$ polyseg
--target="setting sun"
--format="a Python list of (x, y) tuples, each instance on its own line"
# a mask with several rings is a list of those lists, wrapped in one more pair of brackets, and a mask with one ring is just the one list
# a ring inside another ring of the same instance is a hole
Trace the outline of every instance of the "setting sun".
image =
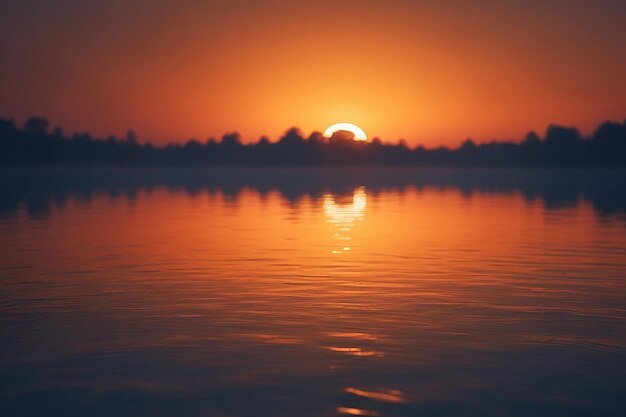
[(353, 124), (349, 123), (337, 123), (330, 126), (324, 131), (323, 136), (329, 139), (335, 132), (343, 130), (344, 131), (348, 131), (354, 134), (354, 141), (364, 141), (368, 139), (364, 131), (359, 127)]

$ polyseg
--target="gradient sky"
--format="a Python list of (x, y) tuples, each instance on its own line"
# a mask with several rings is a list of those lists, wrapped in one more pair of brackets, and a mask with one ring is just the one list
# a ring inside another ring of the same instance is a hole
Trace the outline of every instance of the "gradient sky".
[(587, 133), (602, 119), (626, 119), (626, 1), (532, 1), (407, 1), (394, 0), (310, 1), (58, 0), (53, 2), (0, 0), (0, 115), (21, 122), (29, 115), (43, 115), (69, 132), (89, 131), (98, 136), (123, 135), (128, 128), (136, 129), (140, 139), (156, 142), (217, 137), (228, 131), (239, 131), (246, 141), (256, 141), (263, 133), (275, 139), (290, 126), (298, 126), (306, 133), (343, 121), (360, 125), (370, 135), (393, 141), (404, 137), (409, 144), (455, 145), (469, 136), (479, 141), (521, 138), (529, 130), (544, 131), (549, 122), (577, 126)]

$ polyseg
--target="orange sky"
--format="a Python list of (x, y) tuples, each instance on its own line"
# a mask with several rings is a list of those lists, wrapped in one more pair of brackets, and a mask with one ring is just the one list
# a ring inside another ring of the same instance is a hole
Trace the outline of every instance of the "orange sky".
[(542, 133), (549, 122), (577, 126), (587, 133), (602, 119), (623, 120), (626, 116), (626, 28), (626, 2), (557, 1), (527, 2), (497, 1), (255, 1), (123, 1), (63, 0), (48, 4), (30, 0), (16, 2), (0, 0), (0, 116), (14, 118), (20, 124), (28, 115), (41, 114), (68, 131), (89, 131), (98, 136), (113, 134), (122, 136), (128, 128), (135, 128), (141, 140), (158, 142), (219, 137), (226, 131), (239, 131), (246, 141), (256, 141), (263, 133), (275, 139), (290, 126), (298, 126), (306, 133), (343, 121), (359, 125), (370, 135), (393, 141), (404, 137), (409, 144), (455, 145), (469, 136), (479, 141), (494, 139), (519, 139), (531, 128)]

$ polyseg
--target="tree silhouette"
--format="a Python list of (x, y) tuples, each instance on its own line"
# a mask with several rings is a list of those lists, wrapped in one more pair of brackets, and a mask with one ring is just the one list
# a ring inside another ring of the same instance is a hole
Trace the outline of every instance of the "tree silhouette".
[(35, 116), (27, 119), (24, 124), (23, 131), (26, 135), (33, 136), (41, 136), (46, 135), (49, 124), (48, 120), (44, 118)]
[(27, 119), (22, 128), (18, 129), (12, 120), (0, 119), (0, 164), (5, 165), (194, 165), (205, 166), (228, 165), (289, 165), (296, 166), (319, 165), (378, 165), (513, 166), (626, 166), (626, 121), (622, 123), (608, 121), (601, 123), (590, 137), (582, 137), (577, 128), (549, 125), (543, 139), (536, 132), (530, 132), (520, 142), (492, 142), (479, 144), (468, 138), (457, 150), (444, 147), (429, 150), (422, 146), (410, 148), (403, 139), (395, 144), (386, 143), (375, 137), (371, 142), (355, 141), (353, 132), (338, 130), (328, 140), (319, 132), (313, 132), (307, 139), (297, 127), (290, 128), (274, 143), (266, 135), (253, 144), (243, 144), (240, 135), (235, 132), (225, 134), (220, 141), (209, 139), (203, 143), (192, 138), (184, 144), (173, 143), (160, 147), (147, 143), (141, 144), (133, 130), (128, 131), (124, 139), (110, 136), (104, 139), (94, 138), (88, 133), (76, 133), (68, 138), (58, 126), (49, 133), (49, 122), (43, 117), (34, 116)]

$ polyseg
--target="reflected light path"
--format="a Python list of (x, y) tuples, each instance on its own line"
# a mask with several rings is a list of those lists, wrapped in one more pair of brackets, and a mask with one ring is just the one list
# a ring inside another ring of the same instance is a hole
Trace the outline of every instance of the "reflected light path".
[(387, 390), (379, 392), (375, 391), (368, 391), (352, 387), (346, 387), (345, 392), (358, 396), (362, 397), (381, 401), (385, 402), (398, 403), (402, 403), (406, 402), (406, 401), (402, 392), (398, 390)]
[(363, 416), (372, 416), (372, 417), (381, 415), (378, 412), (371, 410), (360, 409), (351, 407), (338, 407), (336, 411), (340, 414), (346, 415)]
[(333, 224), (335, 229), (334, 237), (338, 242), (338, 247), (332, 250), (332, 254), (341, 254), (352, 250), (351, 242), (352, 238), (350, 233), (355, 226), (357, 221), (362, 221), (364, 217), (367, 204), (367, 195), (364, 187), (359, 187), (354, 190), (353, 195), (352, 202), (345, 204), (338, 202), (336, 197), (329, 193), (323, 196), (323, 209), (327, 222)]

